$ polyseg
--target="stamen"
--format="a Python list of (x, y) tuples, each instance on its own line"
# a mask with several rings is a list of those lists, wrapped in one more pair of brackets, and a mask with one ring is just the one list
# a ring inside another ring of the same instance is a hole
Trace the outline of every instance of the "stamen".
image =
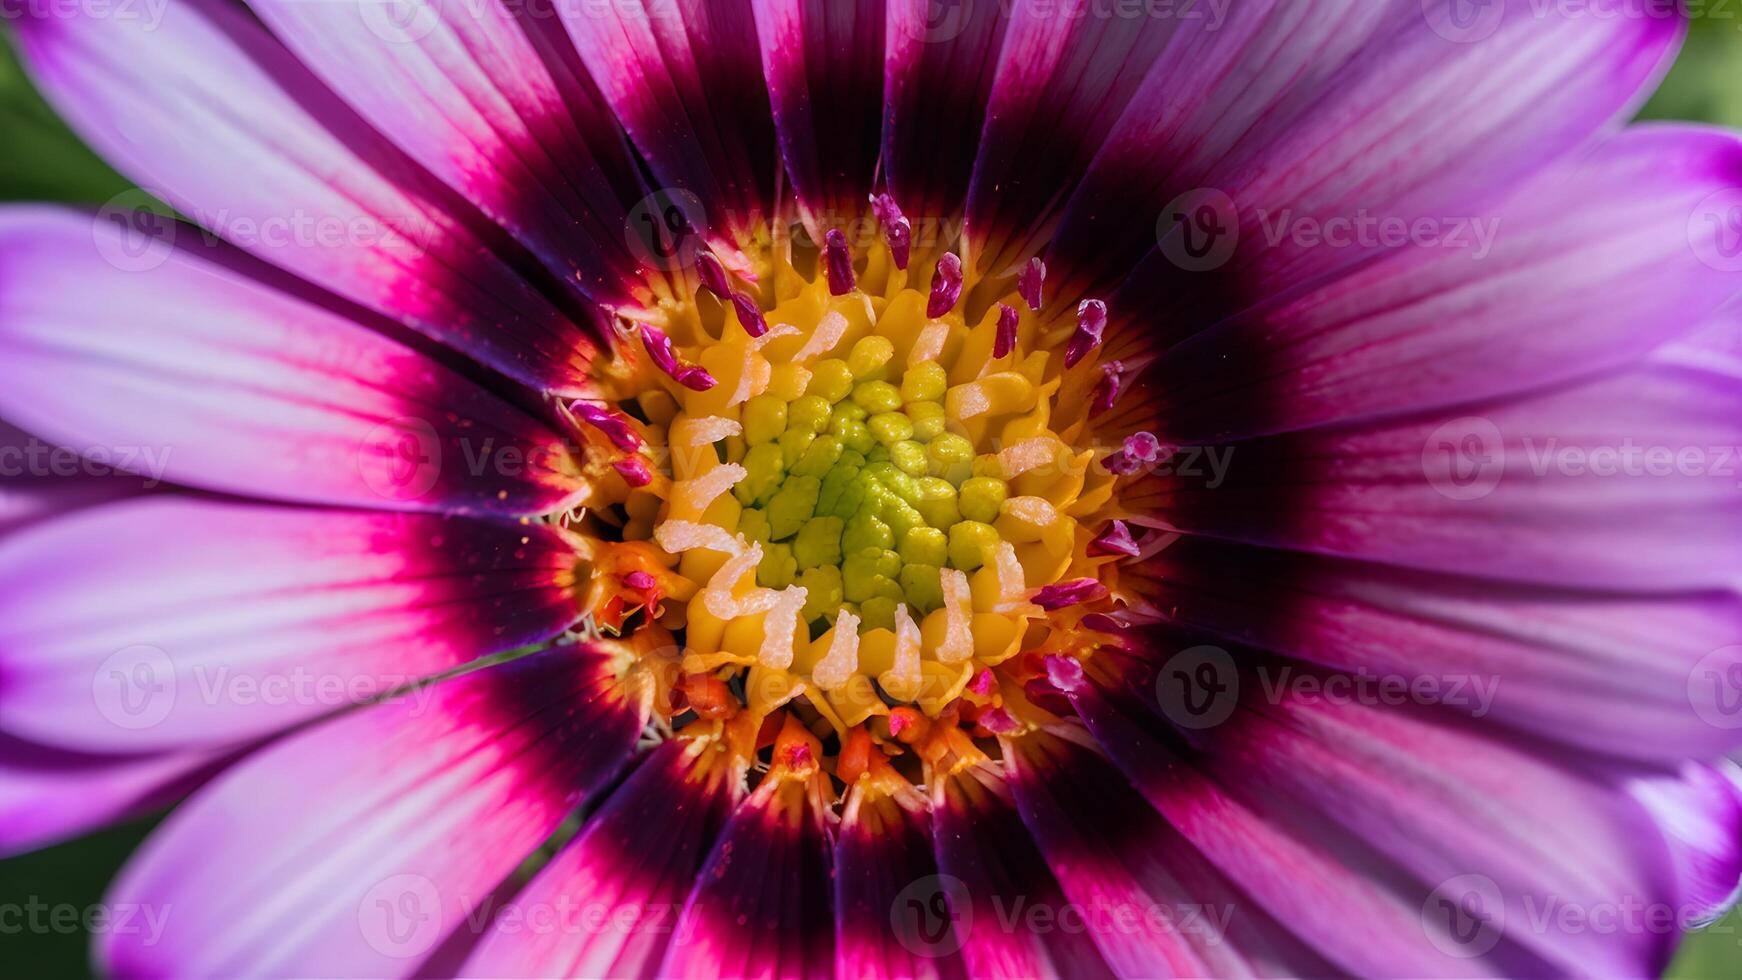
[(638, 455), (632, 455), (616, 461), (611, 465), (630, 487), (641, 488), (652, 483), (654, 475), (646, 459)]
[(838, 296), (845, 295), (853, 291), (856, 286), (851, 254), (844, 236), (840, 230), (831, 228), (826, 235), (825, 266), (828, 284), (831, 295)]
[(1065, 356), (1065, 367), (1073, 367), (1102, 343), (1108, 317), (1107, 307), (1101, 300), (1088, 299), (1082, 302), (1078, 308), (1079, 323), (1076, 331), (1068, 343)]
[(879, 682), (887, 693), (899, 700), (911, 702), (917, 700), (923, 686), (923, 678), (921, 668), (921, 640), (919, 628), (914, 622), (904, 602), (896, 607), (894, 665), (879, 677)]
[(576, 401), (570, 405), (570, 409), (575, 415), (607, 436), (615, 447), (627, 453), (638, 452), (644, 443), (625, 415), (582, 401)]
[(795, 635), (800, 627), (800, 614), (808, 595), (808, 590), (801, 586), (789, 586), (776, 594), (776, 601), (764, 618), (764, 640), (758, 655), (758, 664), (772, 670), (786, 670), (793, 663)]
[(833, 349), (844, 335), (849, 325), (844, 315), (836, 311), (831, 311), (824, 315), (800, 349), (793, 356), (793, 362), (806, 363), (813, 358)]
[(1112, 409), (1122, 391), (1124, 365), (1119, 361), (1115, 360), (1101, 366), (1102, 376), (1093, 392), (1090, 413), (1090, 417), (1097, 417)]
[(664, 332), (654, 327), (644, 324), (639, 327), (643, 344), (655, 366), (678, 382), (682, 386), (698, 392), (707, 391), (718, 383), (705, 369), (699, 366), (685, 364), (677, 357), (671, 340)]
[(842, 609), (838, 616), (827, 654), (813, 669), (812, 680), (824, 691), (832, 692), (844, 687), (858, 669), (859, 626), (861, 621), (852, 611)]
[(1150, 432), (1139, 432), (1125, 439), (1123, 449), (1107, 456), (1103, 463), (1111, 473), (1121, 476), (1136, 474), (1145, 464), (1153, 462), (1159, 457), (1161, 447), (1158, 439)]
[(720, 298), (727, 298), (732, 292), (727, 274), (723, 264), (713, 252), (704, 250), (699, 253), (697, 259), (698, 272), (704, 286)]
[(1043, 299), (1043, 285), (1046, 273), (1045, 263), (1038, 256), (1032, 258), (1019, 275), (1018, 280), (1018, 293), (1032, 311), (1040, 311)]
[(994, 342), (993, 357), (999, 359), (1006, 357), (1015, 350), (1018, 334), (1019, 315), (1016, 309), (1006, 304), (999, 303), (999, 315)]
[(1124, 555), (1135, 558), (1141, 556), (1141, 550), (1124, 521), (1114, 520), (1102, 534), (1090, 542), (1086, 552), (1091, 556)]
[(643, 591), (651, 589), (657, 586), (657, 579), (648, 572), (638, 570), (630, 572), (624, 576), (623, 581), (627, 587)]
[(897, 269), (904, 270), (908, 267), (911, 249), (911, 224), (892, 197), (885, 192), (871, 196), (871, 201), (874, 215), (884, 229), (885, 240), (890, 250), (892, 259)]
[(1103, 583), (1094, 578), (1081, 578), (1047, 586), (1037, 591), (1032, 601), (1046, 611), (1052, 611), (1097, 600), (1108, 595), (1109, 591)]
[(1086, 684), (1086, 677), (1081, 662), (1072, 657), (1056, 655), (1045, 657), (1044, 664), (1050, 683), (1061, 691), (1069, 692), (1081, 689)]
[(704, 548), (730, 555), (739, 555), (745, 548), (740, 539), (718, 526), (678, 520), (665, 522), (653, 530), (654, 543), (662, 550), (674, 554)]
[(939, 259), (932, 282), (927, 308), (927, 317), (934, 319), (944, 316), (954, 307), (960, 296), (963, 286), (963, 273), (961, 259), (954, 253), (946, 252)]
[(761, 337), (768, 332), (768, 326), (758, 303), (746, 293), (739, 291), (730, 293), (730, 300), (737, 314), (740, 323), (751, 337)]
[(937, 652), (937, 659), (943, 664), (955, 664), (969, 659), (973, 653), (973, 640), (970, 620), (972, 612), (970, 584), (965, 573), (956, 569), (942, 569), (940, 576), (940, 582), (946, 619), (945, 637)]

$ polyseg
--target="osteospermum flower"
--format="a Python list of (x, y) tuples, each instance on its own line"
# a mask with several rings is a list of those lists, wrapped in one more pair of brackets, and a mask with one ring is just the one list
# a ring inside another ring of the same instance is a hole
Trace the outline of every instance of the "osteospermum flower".
[(120, 975), (999, 975), (1652, 973), (1684, 927), (1723, 910), (1738, 879), (1741, 802), (1719, 757), (1736, 743), (1742, 508), (1713, 448), (1742, 444), (1734, 321), (1742, 151), (1732, 134), (1675, 126), (1619, 128), (1678, 44), (1680, 18), (1646, 2), (1601, 15), (1518, 0), (1473, 8), (1430, 0), (1268, 0), (1179, 6), (750, 0), (521, 4), (176, 0), (157, 19), (42, 12), (17, 24), (22, 53), (47, 95), (108, 159), (190, 221), (17, 206), (0, 214), (0, 414), (34, 434), (182, 488), (106, 503), (58, 485), (59, 518), (28, 509), (0, 548), (0, 843), (21, 849), (195, 793), (150, 837), (109, 898), (145, 914), (102, 935), (99, 964)]

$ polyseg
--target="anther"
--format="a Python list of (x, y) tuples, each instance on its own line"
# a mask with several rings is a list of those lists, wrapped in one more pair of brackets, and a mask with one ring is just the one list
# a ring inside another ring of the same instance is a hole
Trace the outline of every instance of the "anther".
[(831, 229), (826, 234), (825, 263), (826, 275), (831, 295), (840, 296), (852, 292), (855, 287), (855, 278), (852, 265), (852, 257), (844, 236), (839, 229)]
[(1122, 391), (1124, 366), (1121, 362), (1115, 360), (1101, 366), (1102, 376), (1095, 387), (1091, 401), (1090, 413), (1091, 417), (1099, 416), (1112, 409)]
[(993, 357), (998, 359), (1008, 356), (1015, 350), (1019, 317), (1017, 310), (1009, 305), (999, 303), (999, 315), (994, 342)]
[(640, 488), (649, 485), (653, 480), (653, 473), (645, 458), (638, 455), (632, 455), (616, 461), (612, 464), (613, 468), (631, 488)]
[(1065, 367), (1073, 367), (1101, 344), (1108, 319), (1107, 306), (1100, 300), (1089, 299), (1082, 302), (1078, 308), (1079, 323), (1076, 331), (1068, 343), (1065, 356)]
[(1141, 550), (1124, 521), (1114, 520), (1101, 535), (1092, 540), (1087, 547), (1087, 553), (1091, 556), (1124, 555), (1135, 558), (1140, 556)]
[(892, 197), (885, 192), (871, 196), (873, 214), (882, 226), (891, 257), (897, 269), (904, 270), (908, 267), (911, 251), (912, 228), (910, 223)]
[(684, 364), (676, 355), (670, 338), (661, 330), (644, 324), (639, 328), (643, 343), (655, 366), (685, 387), (700, 392), (713, 388), (718, 382), (705, 369), (698, 366)]
[(583, 401), (571, 403), (570, 409), (576, 416), (601, 432), (620, 450), (630, 453), (637, 452), (643, 445), (642, 439), (623, 414)]
[(1089, 578), (1080, 578), (1050, 585), (1038, 590), (1032, 601), (1046, 611), (1052, 611), (1097, 600), (1109, 594), (1107, 587), (1097, 579)]
[(1043, 285), (1046, 273), (1045, 263), (1037, 256), (1032, 258), (1019, 274), (1018, 281), (1018, 293), (1032, 311), (1040, 311), (1043, 299)]
[(713, 252), (704, 250), (699, 253), (697, 259), (697, 266), (700, 277), (704, 286), (722, 299), (728, 297), (732, 292), (727, 274), (723, 264)]
[(927, 317), (934, 319), (941, 317), (953, 309), (959, 298), (963, 287), (963, 273), (961, 259), (954, 253), (946, 252), (939, 259), (932, 282), (927, 308)]
[(730, 300), (744, 329), (752, 337), (761, 337), (767, 333), (769, 329), (762, 311), (756, 301), (746, 293), (739, 291), (730, 293)]

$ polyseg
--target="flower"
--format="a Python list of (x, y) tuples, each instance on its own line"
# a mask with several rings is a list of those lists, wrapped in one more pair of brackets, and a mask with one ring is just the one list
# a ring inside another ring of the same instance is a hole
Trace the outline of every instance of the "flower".
[(1728, 763), (1742, 690), (1741, 510), (1720, 449), (1742, 444), (1735, 330), (1742, 148), (1728, 132), (1620, 125), (1680, 42), (1682, 19), (1642, 0), (1603, 15), (1518, 1), (1272, 0), (1190, 5), (744, 1), (474, 4), (176, 0), (156, 20), (47, 7), (18, 22), (18, 42), (43, 91), (97, 148), (180, 215), (13, 206), (0, 215), (0, 413), (35, 436), (182, 488), (107, 501), (58, 487), (66, 514), (27, 509), (0, 549), (0, 843), (19, 850), (193, 794), (132, 859), (110, 900), (159, 924), (104, 932), (98, 961), (119, 975), (682, 975), (1641, 974), (1662, 968), (1680, 931), (1725, 909), (1742, 871), (1742, 795)]

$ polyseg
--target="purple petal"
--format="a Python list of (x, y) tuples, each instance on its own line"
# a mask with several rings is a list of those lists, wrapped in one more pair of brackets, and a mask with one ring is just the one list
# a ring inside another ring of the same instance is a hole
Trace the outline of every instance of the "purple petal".
[(614, 0), (606, 4), (562, 3), (555, 7), (590, 75), (674, 202), (681, 202), (687, 219), (733, 264), (731, 253), (748, 244), (774, 212), (774, 184), (778, 166), (773, 128), (750, 0), (686, 0), (680, 4), (647, 0)]
[(677, 915), (713, 843), (742, 794), (742, 780), (710, 742), (669, 740), (654, 751), (588, 821), (581, 835), (558, 854), (513, 900), (500, 910), (462, 971), (465, 976), (561, 977), (653, 975), (670, 945), (689, 942), (694, 922)]
[(962, 957), (969, 977), (1109, 977), (1114, 975), (1089, 936), (1081, 929), (1059, 929), (1059, 918), (1068, 901), (1021, 820), (1006, 782), (988, 769), (974, 769), (946, 778), (933, 791), (933, 841), (940, 877), (934, 890), (944, 892)]
[(357, 704), (482, 655), (547, 640), (573, 624), (579, 614), (572, 587), (578, 555), (572, 539), (553, 528), (418, 515), (280, 508), (165, 497), (101, 508), (36, 527), (0, 544), (0, 727), (42, 742), (111, 752), (238, 741)]
[(1485, 245), (1472, 224), (1458, 241), (1396, 249), (1349, 273), (1207, 330), (1165, 351), (1149, 371), (1171, 441), (1184, 443), (1330, 424), (1511, 394), (1619, 366), (1700, 325), (1735, 291), (1736, 277), (1722, 256), (1728, 230), (1719, 220), (1726, 200), (1742, 191), (1742, 144), (1729, 134), (1683, 127), (1651, 127), (1619, 135), (1579, 161), (1552, 169), (1484, 219), (1495, 236)]
[(73, 211), (15, 207), (0, 214), (0, 414), (64, 446), (104, 447), (133, 461), (125, 468), (190, 486), (279, 500), (400, 509), (434, 509), (512, 514), (549, 512), (566, 507), (586, 491), (570, 447), (544, 425), (432, 359), (357, 323), (277, 291), (235, 269), (227, 248), (189, 243), (154, 256), (154, 268), (129, 270), (111, 261), (125, 249), (124, 234), (106, 221), (93, 224)]
[(439, 0), (407, 0), (388, 7), (379, 0), (262, 0), (251, 7), (294, 54), (377, 130), (525, 243), (561, 282), (578, 284), (592, 302), (631, 312), (652, 309), (655, 298), (641, 271), (649, 259), (632, 251), (630, 208), (646, 195), (615, 122), (595, 89), (538, 46), (540, 24), (528, 13), (492, 3), (464, 10), (446, 10)]
[(1659, 777), (1635, 781), (1631, 792), (1647, 810), (1665, 834), (1682, 889), (1680, 909), (1685, 911), (1684, 925), (1702, 927), (1716, 921), (1735, 906), (1742, 889), (1742, 776), (1733, 762), (1725, 761), (1715, 764), (1691, 762), (1682, 767), (1679, 777)]
[(885, 8), (881, 0), (760, 0), (752, 5), (785, 173), (790, 179), (812, 240), (857, 221), (864, 213), (878, 162), (883, 114)]
[[(560, 312), (485, 242), (452, 192), (366, 125), (243, 11), (217, 0), (179, 0), (158, 18), (48, 15), (17, 20), (21, 52), (47, 98), (104, 157), (144, 188), (231, 242), (347, 299), (379, 311), (522, 382), (565, 392), (577, 392), (585, 379), (585, 366), (603, 321), (588, 313), (587, 333)], [(163, 249), (143, 240), (110, 250), (114, 260), (135, 270), (156, 262)]]
[(896, 197), (917, 217), (930, 242), (940, 240), (944, 225), (958, 217), (966, 197), (1006, 23), (1007, 3), (941, 3), (936, 0), (889, 0), (884, 61), (885, 101), (881, 160), (885, 178)]
[(645, 711), (627, 701), (610, 670), (612, 656), (583, 647), (567, 647), (460, 677), (409, 696), (346, 715), (292, 737), (243, 761), (177, 811), (134, 857), (108, 895), (111, 902), (165, 910), (160, 933), (115, 931), (99, 939), (99, 967), (112, 975), (252, 975), (405, 976), (482, 902), (509, 873), (621, 767), (645, 721)]
[(835, 843), (835, 900), (836, 944), (835, 975), (839, 977), (910, 977), (922, 980), (962, 977), (962, 964), (958, 952), (960, 937), (953, 932), (946, 884), (940, 880), (932, 850), (930, 820), (922, 797), (906, 801), (862, 784), (850, 790)]

